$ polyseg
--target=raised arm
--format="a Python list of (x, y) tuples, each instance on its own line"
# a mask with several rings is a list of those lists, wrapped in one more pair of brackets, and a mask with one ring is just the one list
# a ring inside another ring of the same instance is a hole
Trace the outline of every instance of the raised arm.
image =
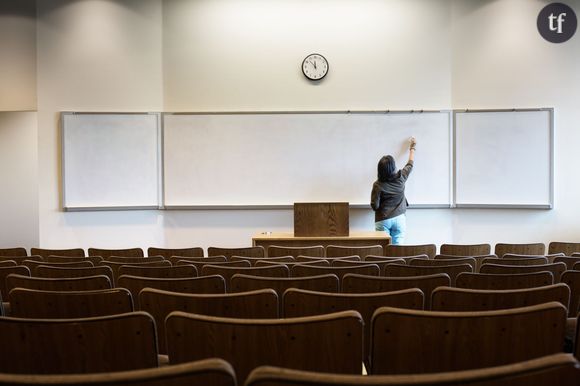
[(409, 157), (408, 161), (414, 161), (414, 156), (416, 148), (416, 144), (417, 142), (415, 137), (411, 137), (409, 140), (410, 142), (409, 153)]

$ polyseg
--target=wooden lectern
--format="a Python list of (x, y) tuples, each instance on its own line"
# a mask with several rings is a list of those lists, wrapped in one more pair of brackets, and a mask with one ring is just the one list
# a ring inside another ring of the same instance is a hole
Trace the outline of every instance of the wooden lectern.
[(294, 237), (315, 237), (338, 236), (349, 236), (349, 202), (328, 202), (326, 203), (294, 203)]

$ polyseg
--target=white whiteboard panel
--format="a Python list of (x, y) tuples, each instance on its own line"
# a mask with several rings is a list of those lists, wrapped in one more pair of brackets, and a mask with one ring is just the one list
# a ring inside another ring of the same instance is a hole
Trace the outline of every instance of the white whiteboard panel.
[(124, 114), (62, 113), (62, 125), (63, 205), (65, 210), (145, 208), (156, 208), (160, 206), (160, 139), (159, 114), (136, 113)]
[(408, 138), (412, 135), (417, 136), (418, 144), (414, 170), (407, 184), (407, 196), (410, 204), (418, 206), (451, 206), (451, 116), (449, 112), (425, 112), (421, 113), (304, 113), (208, 114), (164, 114), (164, 147), (165, 207), (284, 206), (297, 202), (322, 201), (347, 201), (354, 205), (369, 206), (372, 184), (376, 179), (378, 161), (383, 155), (391, 154), (396, 158), (399, 168), (404, 167), (408, 154)]
[(551, 208), (553, 203), (553, 109), (505, 111), (472, 111), (455, 113), (456, 169), (456, 203), (458, 207), (526, 207)]

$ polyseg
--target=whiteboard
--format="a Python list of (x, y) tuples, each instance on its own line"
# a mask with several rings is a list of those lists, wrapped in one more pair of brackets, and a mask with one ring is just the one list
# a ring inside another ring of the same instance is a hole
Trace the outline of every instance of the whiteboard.
[(456, 206), (461, 207), (502, 207), (553, 208), (553, 109), (537, 109), (531, 110), (497, 111), (471, 111), (455, 113), (455, 145), (456, 149), (455, 186)]
[(161, 170), (160, 143), (161, 135), (159, 114), (137, 113), (124, 114), (120, 113), (62, 113), (61, 119), (62, 129), (63, 206), (65, 210), (143, 209), (158, 208), (160, 204), (160, 174)]
[(169, 208), (264, 207), (286, 207), (296, 202), (349, 202), (354, 206), (369, 207), (372, 184), (376, 179), (378, 161), (383, 155), (393, 154), (400, 169), (405, 165), (408, 155), (408, 138), (416, 135), (418, 142), (414, 169), (407, 183), (406, 192), (409, 203), (417, 207), (450, 207), (452, 186), (451, 112), (432, 112), (398, 113), (244, 113), (204, 114), (164, 114), (164, 206)]

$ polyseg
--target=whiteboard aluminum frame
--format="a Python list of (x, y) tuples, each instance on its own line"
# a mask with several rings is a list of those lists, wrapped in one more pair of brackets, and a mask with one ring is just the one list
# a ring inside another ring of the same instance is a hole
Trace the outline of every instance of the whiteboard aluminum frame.
[[(62, 211), (67, 212), (106, 211), (146, 210), (158, 210), (163, 209), (164, 190), (163, 181), (163, 132), (161, 116), (162, 112), (84, 112), (64, 111), (60, 113), (60, 132), (61, 138), (60, 142), (61, 148), (61, 172), (62, 176), (61, 183)], [(158, 205), (146, 206), (100, 206), (96, 207), (90, 206), (67, 206), (66, 193), (66, 175), (67, 177), (65, 162), (66, 153), (65, 142), (65, 132), (64, 117), (67, 115), (110, 115), (155, 115), (157, 124), (157, 201)]]
[[(406, 110), (324, 110), (318, 111), (314, 110), (304, 111), (227, 111), (187, 112), (183, 111), (175, 112), (166, 112), (160, 113), (163, 119), (166, 115), (265, 115), (288, 114), (375, 114), (410, 114), (433, 113), (444, 113), (448, 115), (449, 121), (448, 133), (450, 142), (449, 153), (450, 184), (449, 189), (449, 204), (410, 204), (408, 209), (448, 209), (453, 208), (455, 199), (454, 192), (454, 158), (455, 154), (454, 149), (454, 110), (447, 109), (433, 110), (416, 109)], [(260, 210), (283, 209), (292, 209), (294, 204), (237, 205), (166, 205), (164, 194), (161, 208), (168, 210)], [(370, 201), (368, 204), (354, 203), (349, 203), (349, 209), (370, 209)], [(165, 120), (162, 120), (162, 126)]]
[(457, 113), (470, 113), (503, 112), (549, 111), (550, 136), (549, 153), (550, 165), (549, 169), (550, 175), (549, 200), (549, 204), (493, 204), (457, 203), (457, 183), (455, 178), (453, 182), (453, 208), (510, 209), (554, 209), (554, 172), (555, 156), (554, 152), (555, 138), (554, 111), (554, 107), (545, 107), (541, 108), (523, 108), (501, 109), (454, 109), (452, 114), (453, 118), (453, 171), (454, 178), (457, 174), (456, 147), (456, 137), (457, 133), (456, 118)]

